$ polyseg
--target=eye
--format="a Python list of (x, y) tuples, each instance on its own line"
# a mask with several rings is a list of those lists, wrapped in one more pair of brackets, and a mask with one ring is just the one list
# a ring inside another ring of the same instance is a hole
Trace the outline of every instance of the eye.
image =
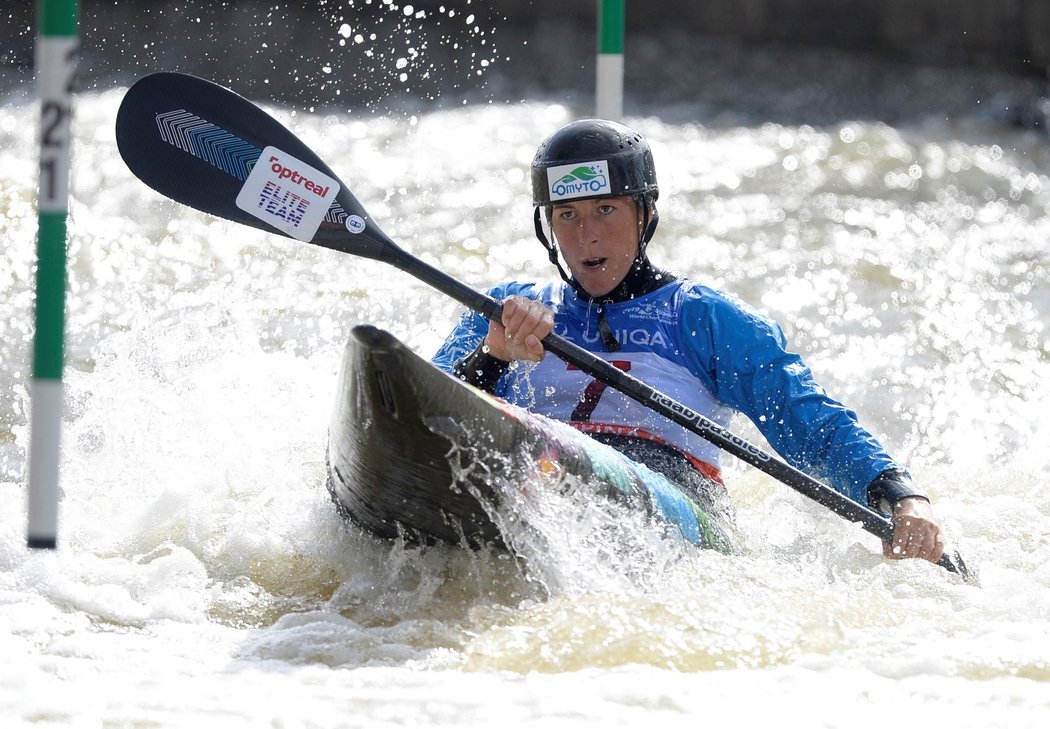
[(572, 220), (576, 214), (574, 209), (570, 208), (564, 208), (560, 209), (555, 209), (555, 217), (561, 220), (565, 221)]

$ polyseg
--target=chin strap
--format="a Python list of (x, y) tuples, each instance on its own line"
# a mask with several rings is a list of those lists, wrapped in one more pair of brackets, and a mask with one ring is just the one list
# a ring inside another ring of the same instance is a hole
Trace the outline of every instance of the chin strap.
[(534, 211), (534, 223), (536, 236), (547, 251), (549, 259), (557, 268), (562, 279), (571, 286), (576, 287), (572, 279), (567, 274), (561, 265), (559, 260), (557, 247), (553, 242), (549, 240), (544, 231), (541, 216), (541, 209), (538, 205)]

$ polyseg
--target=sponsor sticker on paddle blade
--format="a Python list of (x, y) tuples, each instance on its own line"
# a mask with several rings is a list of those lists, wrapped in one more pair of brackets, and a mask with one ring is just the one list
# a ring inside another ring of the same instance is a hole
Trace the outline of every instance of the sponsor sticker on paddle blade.
[(269, 146), (264, 149), (236, 198), (237, 207), (292, 237), (305, 242), (312, 240), (340, 188), (336, 180), (276, 147)]

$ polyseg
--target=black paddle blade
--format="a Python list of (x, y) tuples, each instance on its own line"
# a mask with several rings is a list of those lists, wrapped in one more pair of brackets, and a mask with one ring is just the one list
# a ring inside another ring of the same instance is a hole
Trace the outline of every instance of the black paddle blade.
[(386, 261), (400, 250), (372, 219), (349, 190), (313, 151), (282, 125), (251, 102), (218, 84), (185, 74), (159, 73), (140, 78), (127, 92), (116, 116), (117, 149), (132, 172), (150, 187), (173, 200), (218, 217), (351, 254)]
[(976, 586), (980, 586), (980, 581), (977, 572), (970, 569), (964, 562), (960, 554), (956, 551), (946, 551), (937, 564), (943, 567), (949, 571), (960, 575), (965, 582)]

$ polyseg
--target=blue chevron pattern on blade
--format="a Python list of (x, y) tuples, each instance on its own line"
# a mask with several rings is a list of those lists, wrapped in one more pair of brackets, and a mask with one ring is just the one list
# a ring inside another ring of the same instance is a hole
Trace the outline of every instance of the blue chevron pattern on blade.
[[(156, 115), (156, 121), (161, 138), (166, 142), (214, 166), (241, 181), (245, 181), (261, 154), (262, 150), (218, 126), (182, 109), (178, 109)], [(338, 202), (334, 199), (324, 219), (332, 222), (343, 223), (349, 215)]]
[(190, 135), (198, 156), (240, 180), (246, 180), (250, 170), (246, 162), (254, 162), (261, 155), (261, 150), (218, 127), (213, 125), (209, 128), (202, 127), (193, 130)]
[(247, 180), (251, 167), (261, 154), (261, 149), (241, 139), (222, 128), (182, 109), (156, 115), (156, 121), (162, 140), (220, 169), (241, 181)]

